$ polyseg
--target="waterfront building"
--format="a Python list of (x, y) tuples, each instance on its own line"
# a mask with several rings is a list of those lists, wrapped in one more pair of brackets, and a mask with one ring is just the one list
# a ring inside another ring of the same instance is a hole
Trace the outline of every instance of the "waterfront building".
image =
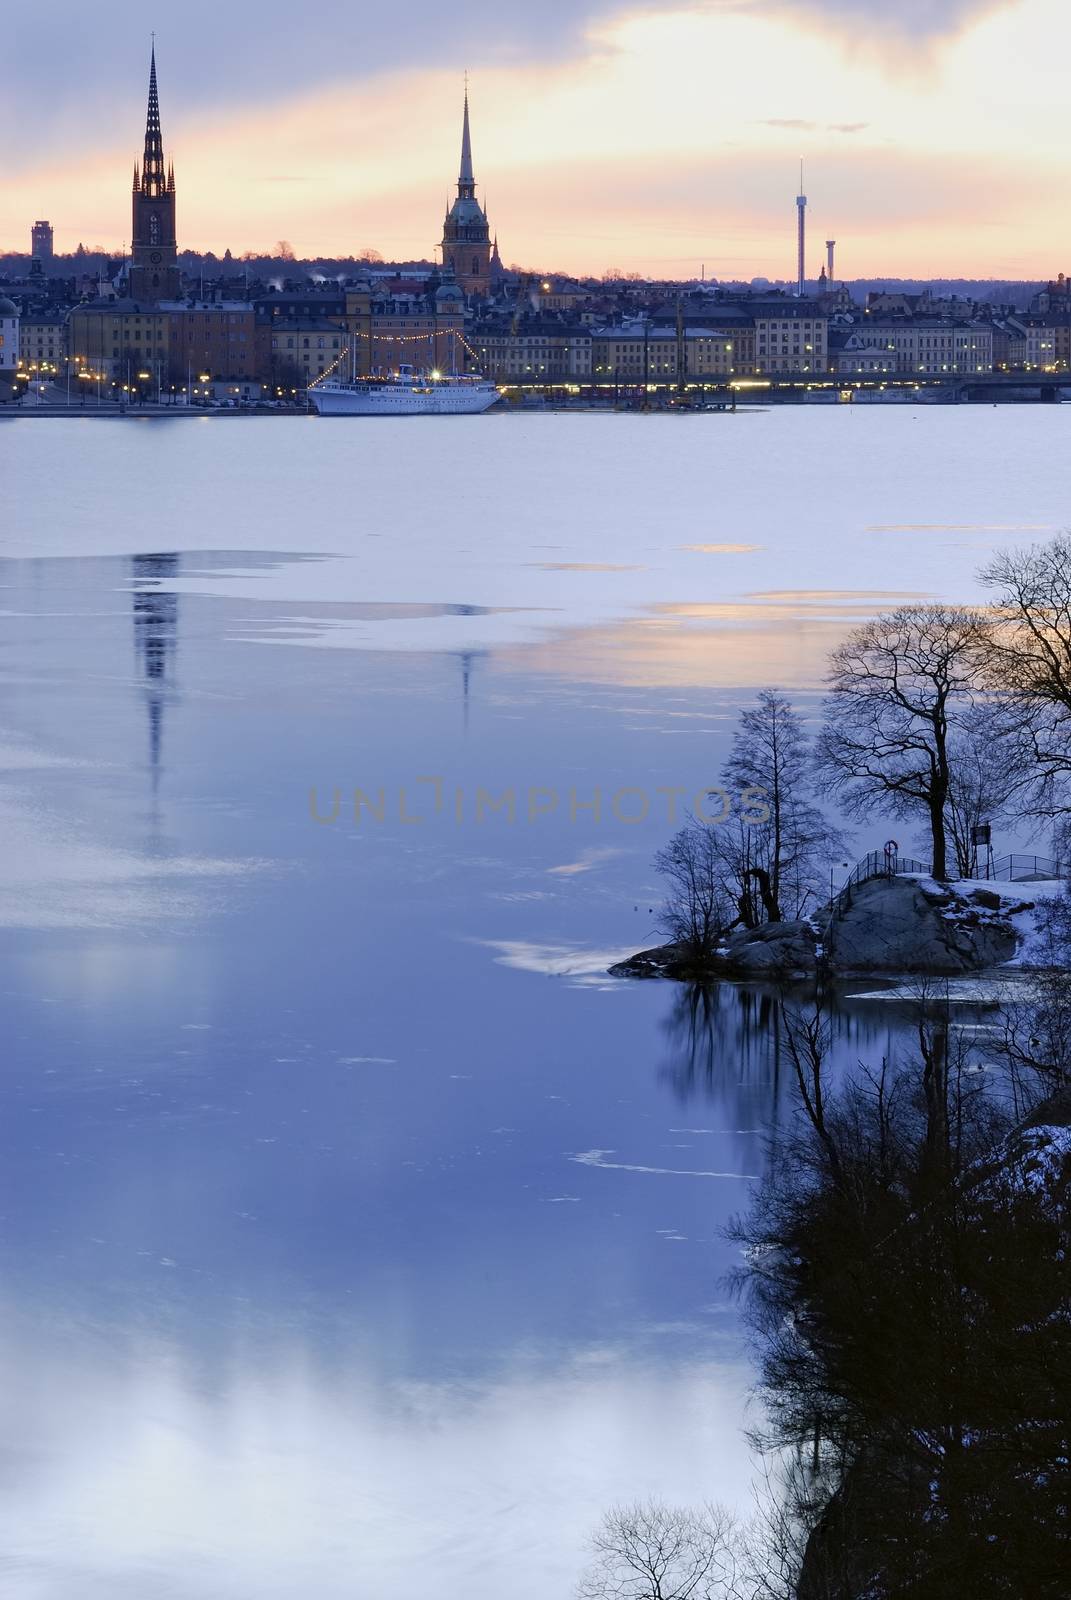
[(465, 88), (461, 158), (456, 198), (447, 211), (444, 223), (442, 246), (443, 267), (451, 272), (456, 282), (466, 295), (483, 297), (488, 294), (491, 284), (491, 245), (488, 219), (476, 196), (470, 132), (468, 92)]
[(1026, 328), (1020, 318), (1010, 316), (993, 318), (992, 325), (994, 370), (1000, 372), (1021, 370), (1026, 366), (1027, 346)]
[(826, 373), (828, 365), (828, 318), (807, 301), (786, 301), (768, 305), (759, 305), (752, 310), (755, 349), (754, 370), (760, 376)]
[(173, 168), (165, 170), (156, 73), (154, 46), (151, 55), (147, 115), (141, 170), (134, 164), (132, 204), (131, 261), (128, 290), (132, 300), (156, 302), (174, 300), (182, 292), (177, 258), (176, 219), (176, 190)]
[(20, 316), (18, 308), (10, 298), (0, 296), (0, 404), (14, 399), (16, 374), (19, 368), (20, 352)]
[(1065, 317), (1061, 319), (1050, 312), (1046, 317), (1027, 316), (1021, 319), (1024, 338), (1024, 345), (1022, 365), (1026, 370), (1046, 372), (1067, 371), (1069, 367), (1069, 352), (1068, 345), (1071, 322)]
[[(172, 362), (172, 312), (175, 308), (126, 299), (111, 299), (89, 302), (72, 308), (68, 324), (68, 354), (74, 379), (121, 388), (170, 387)], [(175, 362), (185, 375), (184, 363)]]
[(477, 363), (481, 372), (494, 381), (505, 384), (548, 384), (591, 381), (593, 361), (593, 339), (589, 329), (553, 321), (535, 319), (514, 329), (509, 326), (480, 326), (474, 332)]
[(273, 320), (270, 325), (268, 380), (275, 389), (304, 389), (340, 362), (346, 342), (345, 331), (339, 323), (325, 317), (294, 317)]
[(54, 378), (64, 374), (67, 351), (67, 315), (59, 309), (23, 312), (20, 322), (20, 358), (24, 369), (31, 374)]
[(256, 322), (253, 304), (249, 302), (226, 301), (222, 302), (193, 302), (185, 307), (169, 309), (171, 358), (182, 384), (188, 384), (191, 374), (207, 374), (217, 380), (248, 382), (258, 377)]
[[(752, 373), (753, 367), (751, 332), (738, 326), (720, 328), (714, 325), (685, 324), (680, 340), (675, 326), (637, 323), (594, 330), (592, 336), (593, 375), (599, 383), (628, 384), (647, 382), (663, 384), (683, 378), (687, 380), (718, 382)], [(678, 372), (683, 347), (684, 371)]]
[(935, 377), (976, 374), (993, 370), (993, 324), (974, 320), (958, 322), (942, 317), (881, 318), (868, 316), (859, 332), (867, 348), (886, 349), (894, 360), (890, 370), (903, 377)]
[(958, 323), (943, 319), (922, 322), (917, 328), (918, 354), (915, 370), (920, 374), (935, 375), (946, 373), (963, 374), (991, 372), (993, 367), (993, 335), (991, 326), (973, 321)]

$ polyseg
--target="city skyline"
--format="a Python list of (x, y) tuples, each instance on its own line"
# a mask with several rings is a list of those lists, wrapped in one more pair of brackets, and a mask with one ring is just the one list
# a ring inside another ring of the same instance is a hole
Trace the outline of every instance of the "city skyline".
[[(660, 275), (795, 278), (795, 183), (800, 155), (807, 159), (810, 241), (807, 276), (817, 278), (825, 237), (837, 238), (841, 274), (1046, 278), (1064, 265), (1058, 42), (1070, 29), (1052, 0), (908, 10), (897, 27), (873, 27), (874, 9), (858, 0), (815, 3), (619, 7), (591, 0), (568, 29), (552, 4), (544, 36), (529, 38), (531, 23), (469, 8), (457, 39), (393, 39), (367, 20), (361, 70), (345, 70), (347, 19), (330, 8), (312, 43), (268, 26), (274, 7), (229, 17), (198, 63), (197, 21), (158, 33), (167, 156), (182, 164), (179, 240), (191, 250), (266, 250), (285, 237), (300, 257), (379, 251), (388, 259), (432, 258), (456, 167), (462, 72), (469, 65), (478, 189), (509, 262), (593, 275), (612, 267)], [(32, 218), (51, 215), (61, 253), (79, 244), (129, 247), (128, 200), (122, 180), (142, 113), (146, 37), (121, 29), (122, 47), (83, 65), (77, 131), (62, 95), (56, 113), (18, 118), (11, 166), (0, 203), (0, 247), (21, 250)], [(1055, 41), (1027, 77), (1006, 70), (1027, 35)], [(36, 21), (19, 19), (15, 51), (34, 48)], [(219, 56), (231, 56), (246, 41), (241, 71), (220, 77)]]

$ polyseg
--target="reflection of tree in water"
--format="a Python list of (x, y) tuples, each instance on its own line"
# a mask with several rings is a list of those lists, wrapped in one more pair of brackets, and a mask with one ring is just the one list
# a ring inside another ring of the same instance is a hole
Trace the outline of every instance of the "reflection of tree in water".
[(760, 1106), (767, 1112), (778, 1100), (781, 1065), (780, 1014), (773, 993), (723, 984), (703, 985), (680, 985), (671, 1009), (662, 1026), (671, 1051), (661, 1073), (683, 1102), (699, 1096), (721, 1103), (727, 1102), (750, 1118)]
[(134, 639), (136, 654), (145, 689), (149, 731), (149, 761), (154, 793), (158, 785), (163, 743), (163, 718), (169, 679), (177, 642), (177, 595), (160, 587), (166, 578), (173, 576), (179, 571), (179, 555), (171, 553), (138, 555), (132, 558)]
[[(729, 984), (679, 985), (669, 1013), (662, 1026), (670, 1049), (660, 1074), (683, 1102), (700, 1097), (725, 1107), (740, 1126), (775, 1123), (783, 1094), (785, 1074), (784, 1025), (812, 1003), (807, 995)], [(878, 1014), (834, 1008), (829, 1020), (835, 1067), (848, 1068), (862, 1051), (869, 1057), (889, 1053), (891, 1036), (887, 1019)]]
[(758, 1592), (801, 1600), (948, 1600), (952, 1595), (1065, 1600), (1067, 1593), (1071, 1365), (1068, 1203), (1071, 1162), (1069, 1062), (1032, 1090), (979, 1072), (968, 1042), (943, 1018), (919, 1010), (915, 1050), (893, 1062), (869, 1058), (838, 1087), (825, 1081), (833, 1038), (816, 1013), (784, 1020), (785, 1075), (808, 1114), (794, 1125), (736, 1237), (748, 1247), (743, 1286), (762, 1357), (765, 1439), (786, 1476), (784, 1501), (771, 1515), (769, 1547), (760, 1553), (778, 1581)]

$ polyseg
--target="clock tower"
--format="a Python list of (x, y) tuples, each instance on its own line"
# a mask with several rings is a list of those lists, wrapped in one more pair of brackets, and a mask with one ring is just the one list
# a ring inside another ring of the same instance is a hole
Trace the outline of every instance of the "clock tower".
[(143, 158), (140, 173), (135, 161), (133, 181), (131, 267), (129, 277), (129, 295), (136, 301), (156, 302), (178, 298), (182, 290), (177, 259), (176, 224), (176, 193), (173, 169), (169, 168), (165, 176), (154, 46), (150, 64), (148, 103)]

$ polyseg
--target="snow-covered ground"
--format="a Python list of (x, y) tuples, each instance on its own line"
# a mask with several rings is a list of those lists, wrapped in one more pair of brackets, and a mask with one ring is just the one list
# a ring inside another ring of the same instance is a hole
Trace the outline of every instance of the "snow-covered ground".
[[(1008, 882), (986, 879), (960, 879), (944, 886), (924, 874), (909, 873), (900, 875), (914, 878), (927, 890), (938, 896), (951, 889), (958, 897), (968, 899), (976, 890), (999, 896), (1001, 908), (974, 907), (973, 912), (983, 921), (987, 918), (1009, 920), (1015, 930), (1018, 942), (1016, 954), (1004, 967), (1021, 968), (1045, 967), (1065, 964), (1054, 942), (1053, 921), (1054, 902), (1067, 891), (1067, 884), (1061, 879), (1023, 880)], [(953, 906), (944, 914), (954, 920), (958, 913)]]

